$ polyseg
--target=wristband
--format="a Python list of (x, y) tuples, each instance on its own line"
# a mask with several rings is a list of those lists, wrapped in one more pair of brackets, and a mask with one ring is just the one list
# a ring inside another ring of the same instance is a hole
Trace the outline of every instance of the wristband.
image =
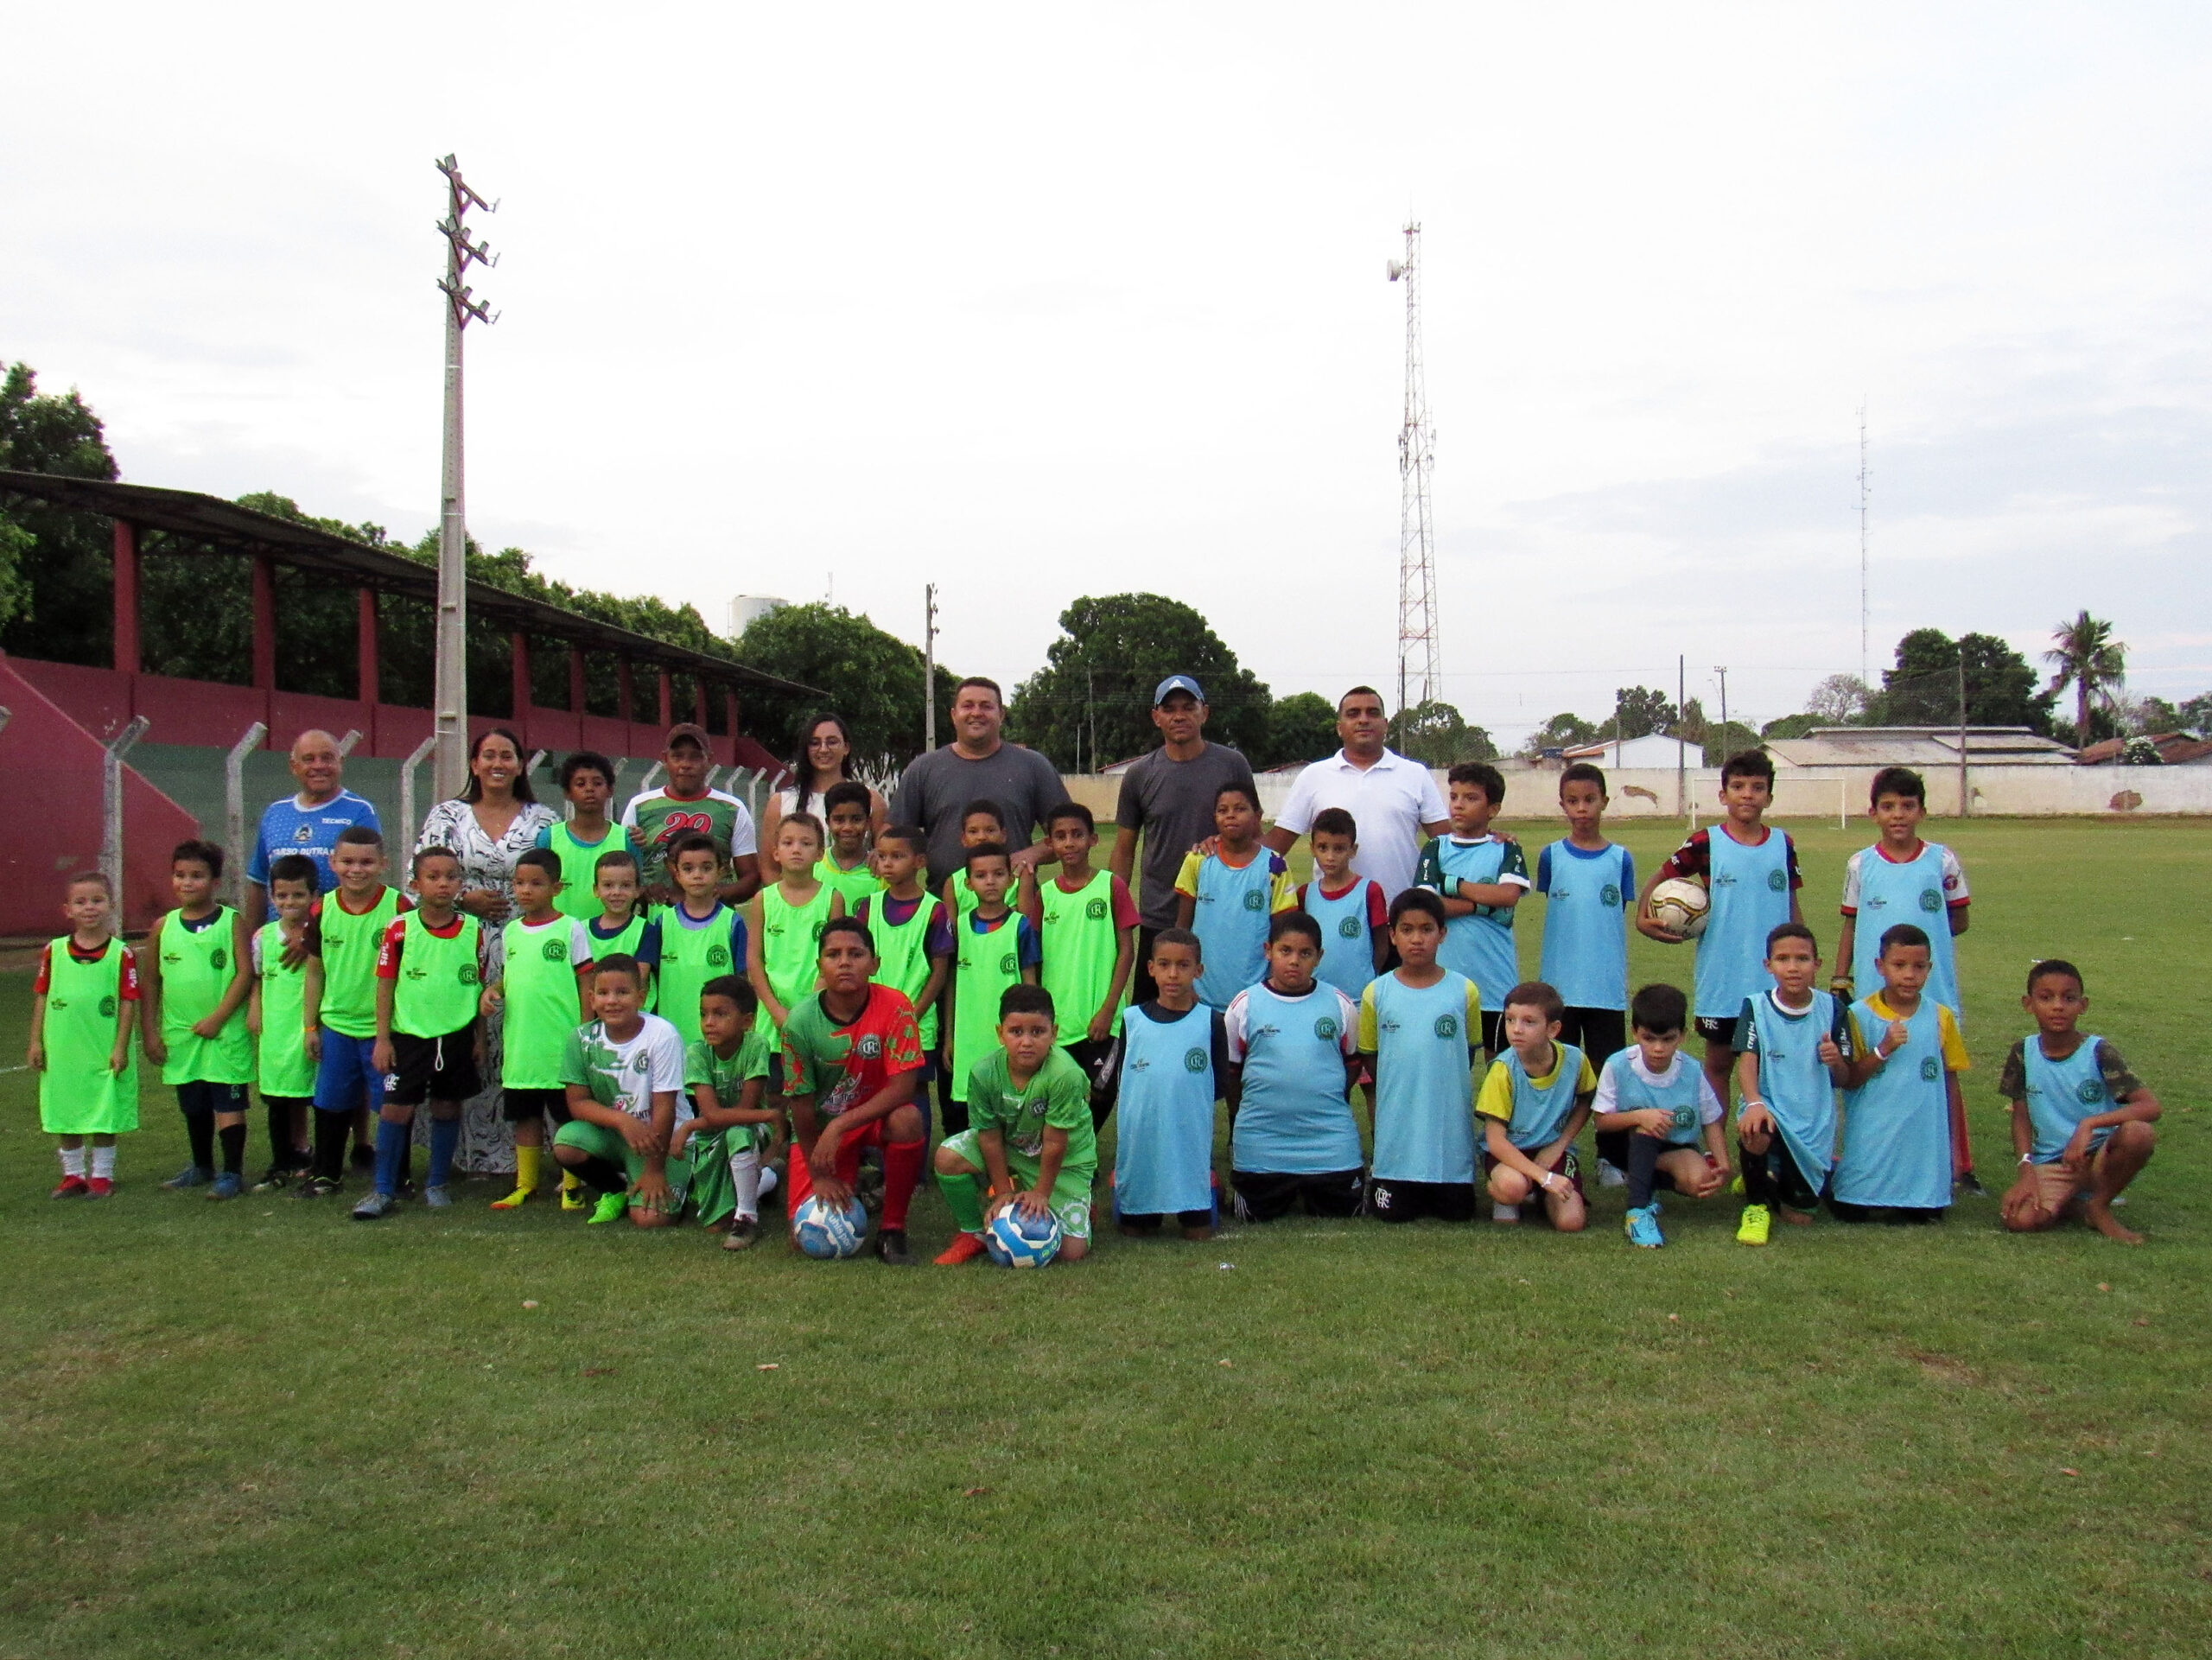
[(1740, 1105), (1740, 1110), (1747, 1110), (1754, 1107), (1763, 1110), (1770, 1110), (1767, 1103), (1758, 1099), (1745, 1099)]

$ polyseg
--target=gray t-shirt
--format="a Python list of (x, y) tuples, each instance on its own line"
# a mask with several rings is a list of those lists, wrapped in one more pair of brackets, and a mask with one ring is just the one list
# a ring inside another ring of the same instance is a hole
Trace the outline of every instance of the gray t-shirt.
[(1173, 925), (1178, 905), (1173, 887), (1184, 857), (1196, 843), (1214, 834), (1214, 806), (1219, 790), (1233, 783), (1254, 789), (1254, 773), (1246, 758), (1234, 747), (1209, 742), (1199, 754), (1184, 762), (1171, 759), (1163, 747), (1141, 756), (1122, 777), (1116, 816), (1117, 827), (1141, 831), (1143, 838), (1139, 900), (1142, 926), (1153, 930)]
[(927, 859), (933, 888), (962, 867), (960, 819), (969, 801), (987, 798), (996, 804), (1002, 817), (1009, 848), (1015, 850), (1030, 843), (1033, 828), (1042, 828), (1046, 813), (1068, 798), (1066, 791), (1052, 763), (1037, 751), (1004, 742), (990, 757), (981, 760), (968, 759), (950, 745), (920, 755), (906, 768), (893, 793), (889, 814), (893, 824), (915, 824), (927, 834)]

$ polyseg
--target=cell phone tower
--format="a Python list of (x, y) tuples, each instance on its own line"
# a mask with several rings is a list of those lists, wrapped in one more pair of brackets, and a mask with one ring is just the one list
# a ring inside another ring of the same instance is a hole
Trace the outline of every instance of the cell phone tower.
[(1402, 747), (1408, 710), (1442, 696), (1430, 488), (1434, 437), (1426, 403), (1419, 280), (1420, 223), (1409, 222), (1404, 227), (1404, 258), (1388, 262), (1388, 280), (1404, 283), (1406, 300), (1405, 385), (1403, 417), (1398, 441), (1402, 488), (1402, 515), (1398, 640), (1398, 739)]

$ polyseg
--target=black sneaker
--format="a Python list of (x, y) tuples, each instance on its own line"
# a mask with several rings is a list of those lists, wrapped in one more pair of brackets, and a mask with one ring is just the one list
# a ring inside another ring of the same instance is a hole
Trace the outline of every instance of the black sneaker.
[(292, 1185), (296, 1179), (296, 1172), (272, 1165), (253, 1186), (251, 1191), (257, 1194), (280, 1192)]
[(904, 1230), (887, 1229), (879, 1232), (875, 1247), (876, 1252), (887, 1266), (912, 1266), (913, 1260)]
[(1979, 1199), (1986, 1199), (1991, 1196), (1971, 1169), (1956, 1176), (1954, 1184), (1954, 1196)]
[(750, 1248), (758, 1241), (760, 1232), (758, 1219), (751, 1218), (738, 1218), (728, 1229), (721, 1243), (721, 1249), (728, 1251), (739, 1251)]
[(300, 1199), (309, 1199), (327, 1198), (340, 1193), (341, 1185), (338, 1180), (310, 1175), (292, 1190), (290, 1197)]

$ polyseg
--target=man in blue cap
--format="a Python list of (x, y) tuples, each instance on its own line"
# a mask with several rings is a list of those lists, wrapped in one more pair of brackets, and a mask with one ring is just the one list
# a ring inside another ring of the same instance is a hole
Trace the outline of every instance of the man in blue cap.
[(1164, 743), (1134, 763), (1122, 779), (1116, 817), (1117, 834), (1108, 863), (1114, 875), (1130, 883), (1141, 836), (1143, 843), (1142, 881), (1139, 892), (1141, 925), (1131, 1002), (1144, 1002), (1157, 995), (1148, 966), (1154, 938), (1161, 929), (1175, 925), (1175, 880), (1184, 857), (1194, 846), (1214, 833), (1214, 805), (1220, 789), (1235, 783), (1256, 792), (1252, 770), (1246, 758), (1234, 747), (1208, 743), (1202, 735), (1209, 712), (1198, 681), (1185, 674), (1173, 674), (1162, 680), (1155, 690), (1152, 717)]

